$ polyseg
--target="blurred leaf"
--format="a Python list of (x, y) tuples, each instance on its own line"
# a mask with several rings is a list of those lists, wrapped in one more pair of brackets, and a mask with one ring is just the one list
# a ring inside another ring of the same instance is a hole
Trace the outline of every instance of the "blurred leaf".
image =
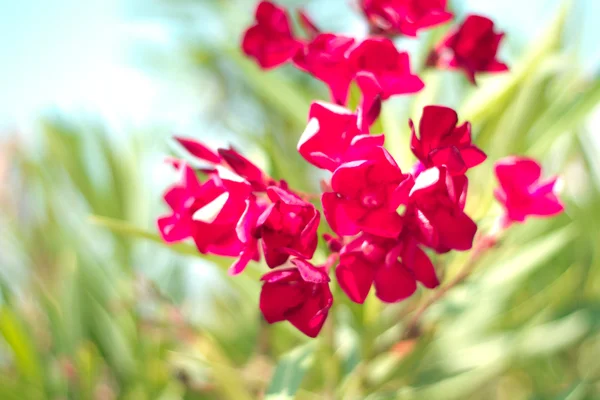
[(270, 384), (267, 390), (265, 400), (280, 400), (293, 399), (299, 388), (306, 371), (311, 367), (314, 361), (315, 342), (310, 342), (293, 350), (280, 358)]
[(290, 80), (279, 78), (276, 72), (271, 71), (269, 72), (259, 69), (257, 65), (252, 61), (243, 56), (237, 48), (225, 50), (228, 56), (240, 69), (244, 75), (246, 83), (252, 88), (259, 97), (271, 107), (301, 126), (306, 125), (310, 99), (300, 95), (304, 92), (298, 85), (294, 85)]
[(518, 91), (525, 80), (529, 79), (533, 72), (544, 59), (558, 48), (563, 34), (566, 19), (571, 6), (572, 0), (564, 0), (563, 4), (553, 22), (539, 35), (539, 39), (532, 40), (531, 47), (523, 58), (503, 76), (493, 77), (471, 96), (465, 103), (459, 113), (462, 119), (469, 121), (475, 125), (502, 109), (509, 103), (513, 95)]
[(22, 376), (26, 377), (33, 386), (43, 387), (43, 380), (41, 362), (39, 357), (29, 330), (25, 328), (21, 321), (13, 311), (7, 305), (0, 307), (0, 332), (12, 351), (15, 361)]

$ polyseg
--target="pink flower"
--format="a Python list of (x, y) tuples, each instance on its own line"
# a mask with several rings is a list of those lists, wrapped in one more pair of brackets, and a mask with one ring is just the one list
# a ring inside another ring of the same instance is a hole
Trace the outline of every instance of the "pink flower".
[(361, 72), (366, 72), (370, 73), (374, 76), (382, 90), (382, 99), (385, 100), (394, 95), (407, 94), (412, 94), (420, 91), (425, 85), (418, 76), (411, 73), (408, 53), (398, 51), (391, 40), (386, 38), (368, 38), (362, 42), (351, 51), (348, 57), (350, 65), (355, 74)]
[(247, 56), (254, 58), (263, 69), (267, 69), (276, 67), (290, 60), (302, 46), (301, 42), (294, 38), (291, 29), (288, 17), (284, 9), (280, 8), (268, 1), (261, 1), (258, 5), (255, 16), (256, 23), (245, 32), (242, 43), (242, 49)]
[(417, 35), (418, 30), (429, 28), (442, 24), (452, 19), (453, 14), (447, 11), (447, 0), (362, 0), (360, 4), (363, 11), (373, 26), (384, 32), (402, 34), (413, 37)]
[(181, 181), (166, 192), (164, 198), (172, 210), (171, 214), (158, 219), (158, 226), (162, 237), (168, 244), (192, 237), (199, 251), (204, 254), (209, 253), (224, 256), (238, 256), (243, 248), (243, 244), (239, 239), (236, 233), (236, 226), (246, 207), (246, 202), (250, 195), (251, 189), (249, 184), (238, 177), (223, 178), (216, 174), (211, 175), (207, 181), (203, 183), (199, 182), (193, 169), (182, 162), (180, 169), (182, 175)]
[(363, 304), (372, 286), (374, 286), (378, 298), (385, 302), (391, 303), (400, 301), (412, 295), (417, 287), (417, 281), (421, 282), (425, 287), (433, 288), (439, 285), (434, 267), (426, 253), (417, 246), (414, 240), (409, 239), (404, 241), (362, 234), (341, 249), (339, 265), (336, 269), (336, 276), (341, 288), (352, 301)]
[(504, 222), (507, 225), (513, 222), (523, 222), (527, 216), (536, 216), (547, 217), (556, 215), (563, 212), (564, 208), (557, 195), (559, 179), (555, 177), (545, 181), (541, 181), (541, 166), (534, 160), (530, 158), (513, 156), (502, 159), (495, 164), (495, 173), (500, 185), (494, 192), (496, 198), (505, 208)]
[(263, 285), (260, 296), (260, 310), (268, 323), (274, 323), (286, 320), (309, 337), (316, 337), (320, 331), (326, 319), (333, 302), (333, 297), (329, 287), (329, 278), (323, 269), (312, 265), (308, 261), (292, 258), (291, 262), (295, 267), (271, 271), (262, 277)]
[(353, 38), (327, 33), (318, 35), (299, 52), (295, 54), (294, 61), (295, 65), (300, 69), (307, 72), (317, 79), (323, 82), (329, 87), (333, 101), (339, 104), (346, 104), (349, 87), (355, 73), (348, 62), (347, 53), (354, 44), (355, 40)]
[(444, 167), (434, 167), (424, 171), (415, 179), (415, 183), (410, 192), (405, 219), (407, 226), (407, 231), (413, 232), (423, 244), (441, 253), (451, 250), (469, 250), (472, 246), (474, 236), (478, 227), (464, 211), (468, 182), (465, 175), (452, 176)]
[(312, 204), (307, 202), (290, 192), (280, 188), (272, 186), (267, 189), (267, 194), (272, 203), (262, 214), (257, 221), (257, 228), (258, 236), (262, 239), (263, 251), (267, 265), (272, 268), (279, 266), (286, 262), (290, 255), (310, 259), (313, 255), (317, 245), (317, 231), (320, 220), (320, 214)]
[(476, 166), (485, 161), (487, 155), (471, 143), (471, 128), (468, 121), (457, 127), (458, 117), (455, 111), (450, 108), (441, 106), (425, 106), (419, 125), (420, 138), (417, 138), (413, 122), (409, 121), (412, 132), (411, 149), (420, 162), (427, 168), (438, 166), (445, 166), (451, 174), (456, 175), (464, 174), (468, 169)]
[(398, 206), (405, 201), (406, 186), (409, 181), (409, 177), (403, 174), (389, 153), (381, 147), (377, 147), (371, 153), (369, 158), (345, 163), (339, 166), (333, 174), (331, 182), (332, 192), (327, 192), (322, 195), (322, 200), (325, 217), (333, 230), (339, 235), (348, 236), (356, 235), (362, 231), (376, 235), (393, 238), (397, 236), (402, 229), (402, 218), (396, 211)]
[(345, 108), (328, 103), (314, 102), (311, 106), (309, 112), (309, 122), (298, 144), (298, 151), (305, 159), (316, 167), (333, 171), (343, 162), (359, 158), (372, 148), (383, 146), (384, 139), (383, 135), (374, 136), (362, 133), (358, 126), (358, 116)]
[(428, 65), (453, 69), (457, 68), (462, 69), (470, 81), (475, 85), (475, 74), (479, 72), (503, 72), (508, 70), (508, 66), (497, 59), (497, 51), (504, 34), (494, 32), (494, 22), (485, 17), (476, 15), (469, 15), (461, 26), (449, 33), (436, 48), (429, 57)]

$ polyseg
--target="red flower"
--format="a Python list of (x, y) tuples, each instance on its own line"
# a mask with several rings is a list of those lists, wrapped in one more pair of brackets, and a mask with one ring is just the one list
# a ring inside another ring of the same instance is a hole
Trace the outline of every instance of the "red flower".
[(272, 3), (268, 1), (261, 1), (257, 7), (255, 17), (256, 23), (247, 30), (244, 35), (242, 44), (242, 48), (245, 54), (257, 61), (262, 68), (267, 69), (281, 65), (291, 59), (302, 46), (301, 42), (294, 38), (291, 29), (289, 20), (285, 10), (276, 6)]
[(315, 102), (310, 106), (309, 117), (309, 122), (298, 144), (298, 151), (307, 161), (319, 168), (333, 171), (342, 163), (359, 157), (371, 148), (382, 146), (384, 139), (383, 135), (374, 136), (362, 133), (357, 126), (358, 122), (358, 116), (345, 108), (327, 103)]
[(408, 229), (416, 234), (422, 243), (440, 253), (452, 250), (469, 250), (472, 246), (477, 226), (464, 211), (468, 182), (465, 175), (451, 176), (444, 167), (433, 167), (420, 173), (410, 193), (407, 210), (405, 217)]
[(373, 74), (382, 90), (382, 99), (384, 100), (394, 95), (417, 93), (425, 86), (419, 76), (411, 74), (408, 53), (398, 51), (391, 40), (386, 38), (368, 38), (362, 42), (351, 51), (348, 57), (350, 65), (355, 74), (361, 72), (367, 72)]
[(505, 223), (518, 222), (523, 222), (527, 216), (555, 216), (565, 209), (557, 196), (558, 178), (554, 177), (545, 181), (541, 181), (541, 166), (533, 159), (522, 157), (507, 157), (495, 163), (495, 174), (501, 186), (494, 191), (496, 199), (505, 207)]
[(167, 204), (171, 207), (172, 211), (170, 215), (158, 219), (159, 230), (164, 240), (169, 243), (183, 240), (191, 236), (200, 252), (204, 254), (208, 253), (225, 256), (238, 256), (243, 248), (243, 244), (239, 239), (236, 233), (236, 226), (246, 207), (246, 202), (250, 195), (251, 189), (249, 184), (233, 174), (231, 178), (217, 174), (211, 175), (207, 181), (201, 184), (198, 180), (193, 169), (182, 163), (181, 168), (182, 175), (181, 182), (167, 191), (164, 197)]
[(377, 297), (383, 301), (391, 303), (400, 301), (412, 295), (416, 289), (418, 280), (427, 288), (433, 288), (439, 285), (434, 267), (427, 255), (416, 244), (413, 240), (400, 241), (396, 239), (383, 238), (366, 234), (362, 234), (343, 248), (340, 254), (340, 262), (336, 270), (336, 276), (341, 288), (352, 301), (363, 304), (372, 286), (374, 285)]
[(361, 8), (373, 26), (384, 32), (402, 34), (409, 36), (416, 36), (418, 30), (429, 28), (442, 24), (452, 19), (453, 14), (446, 10), (447, 0), (361, 0)]
[(280, 269), (272, 271), (262, 277), (263, 285), (260, 296), (260, 309), (268, 324), (287, 320), (298, 329), (309, 337), (316, 337), (321, 330), (333, 302), (333, 297), (328, 284), (330, 280), (325, 271), (321, 268), (315, 267), (305, 260), (292, 259), (293, 268)]
[(452, 31), (436, 48), (428, 60), (428, 64), (451, 69), (458, 68), (463, 70), (470, 81), (475, 85), (475, 74), (479, 72), (503, 72), (508, 70), (507, 65), (501, 62), (496, 58), (499, 45), (504, 35), (503, 33), (494, 33), (494, 22), (485, 17), (476, 15), (469, 15), (459, 28)]
[(262, 238), (263, 251), (267, 265), (272, 268), (279, 266), (286, 262), (291, 254), (305, 258), (310, 259), (313, 255), (317, 245), (317, 230), (320, 220), (320, 214), (312, 204), (305, 201), (288, 191), (272, 186), (267, 189), (268, 196), (272, 203), (262, 214), (257, 221), (257, 228), (258, 236)]
[(397, 207), (405, 201), (406, 186), (409, 181), (408, 177), (403, 174), (389, 153), (380, 146), (372, 150), (369, 159), (347, 162), (338, 167), (333, 174), (331, 182), (332, 192), (327, 192), (322, 195), (322, 200), (325, 217), (332, 228), (338, 235), (347, 236), (355, 235), (363, 231), (376, 235), (393, 238), (399, 234), (402, 228), (402, 218), (396, 211)]
[(451, 174), (456, 175), (464, 174), (468, 168), (474, 167), (485, 161), (486, 157), (485, 153), (471, 143), (471, 125), (467, 122), (457, 127), (458, 117), (455, 111), (450, 108), (441, 106), (425, 106), (419, 125), (420, 138), (417, 137), (412, 120), (408, 122), (412, 131), (411, 149), (420, 162), (427, 168), (438, 166), (445, 166)]
[(325, 83), (329, 87), (333, 101), (339, 104), (346, 104), (348, 94), (349, 86), (354, 76), (354, 72), (348, 62), (347, 53), (356, 41), (352, 38), (328, 33), (318, 35), (299, 52), (294, 56), (294, 62), (297, 67)]

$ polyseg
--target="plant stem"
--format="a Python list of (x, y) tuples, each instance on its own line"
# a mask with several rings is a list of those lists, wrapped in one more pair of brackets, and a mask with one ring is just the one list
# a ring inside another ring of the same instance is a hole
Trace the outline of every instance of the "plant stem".
[(448, 283), (444, 286), (440, 288), (429, 297), (415, 312), (405, 328), (402, 339), (406, 339), (418, 336), (418, 325), (423, 315), (429, 308), (432, 305), (445, 296), (447, 292), (467, 279), (476, 267), (477, 263), (484, 253), (495, 245), (497, 238), (495, 235), (487, 235), (480, 238), (476, 243), (469, 259), (456, 276)]

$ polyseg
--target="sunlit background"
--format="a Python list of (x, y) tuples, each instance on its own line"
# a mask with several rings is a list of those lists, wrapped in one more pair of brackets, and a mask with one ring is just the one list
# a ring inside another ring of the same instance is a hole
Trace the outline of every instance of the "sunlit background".
[[(310, 100), (327, 98), (324, 86), (288, 66), (265, 74), (244, 58), (239, 50), (240, 34), (251, 23), (255, 0), (24, 1), (0, 1), (0, 328), (0, 399), (232, 399), (261, 398), (279, 355), (306, 341), (286, 326), (267, 328), (261, 325), (257, 308), (259, 266), (234, 280), (222, 274), (230, 260), (202, 259), (190, 245), (167, 249), (157, 238), (154, 220), (165, 210), (160, 195), (175, 176), (162, 161), (167, 155), (184, 155), (169, 140), (173, 134), (197, 137), (212, 145), (235, 144), (276, 177), (286, 177), (296, 188), (308, 191), (317, 188), (316, 172), (295, 153), (295, 145), (304, 125)], [(488, 15), (507, 34), (501, 55), (514, 68), (509, 76), (484, 78), (475, 90), (458, 73), (425, 73), (426, 91), (415, 98), (391, 100), (385, 107), (383, 124), (402, 167), (410, 167), (406, 120), (430, 102), (457, 107), (460, 116), (472, 120), (477, 142), (491, 157), (473, 176), (469, 207), (486, 230), (500, 211), (492, 199), (491, 162), (509, 154), (528, 154), (540, 159), (549, 173), (564, 176), (567, 214), (551, 221), (532, 221), (511, 231), (502, 246), (482, 262), (480, 273), (427, 314), (424, 337), (407, 345), (410, 351), (387, 351), (399, 338), (403, 319), (424, 294), (383, 311), (375, 307), (376, 323), (342, 300), (336, 366), (326, 361), (308, 369), (298, 398), (316, 399), (333, 378), (341, 398), (370, 398), (461, 399), (522, 399), (591, 400), (600, 398), (600, 267), (598, 263), (600, 230), (600, 81), (600, 2), (593, 0), (547, 0), (468, 0), (451, 2), (459, 21), (467, 12)], [(324, 30), (365, 35), (365, 25), (349, 0), (278, 1), (282, 5), (305, 8)], [(397, 46), (410, 50), (415, 66), (447, 26), (414, 39), (400, 39)], [(460, 255), (440, 259), (450, 277), (466, 258)]]

